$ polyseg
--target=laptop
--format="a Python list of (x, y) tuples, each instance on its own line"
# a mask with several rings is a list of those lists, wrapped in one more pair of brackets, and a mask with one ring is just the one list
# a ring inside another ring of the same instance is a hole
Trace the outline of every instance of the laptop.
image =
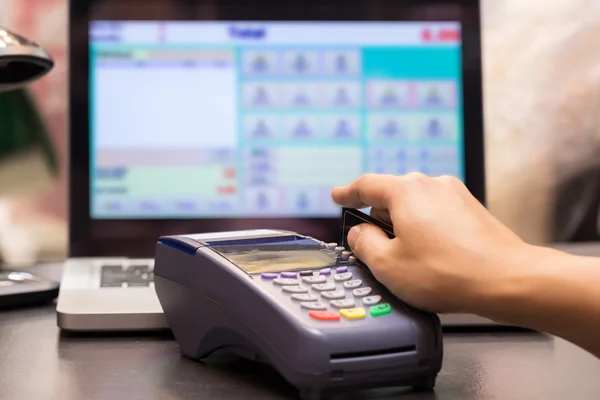
[[(400, 174), (417, 170), (431, 175), (450, 174), (461, 178), (477, 198), (484, 202), (484, 174), (479, 1), (436, 1), (365, 0), (348, 2), (292, 0), (285, 2), (260, 1), (84, 0), (70, 3), (70, 215), (69, 256), (64, 269), (57, 306), (59, 328), (74, 331), (126, 331), (168, 328), (153, 287), (153, 254), (158, 236), (171, 234), (240, 231), (251, 229), (284, 229), (332, 242), (340, 241), (341, 209), (330, 200), (331, 187), (349, 182), (366, 172)], [(475, 316), (447, 316), (447, 324), (490, 323)]]

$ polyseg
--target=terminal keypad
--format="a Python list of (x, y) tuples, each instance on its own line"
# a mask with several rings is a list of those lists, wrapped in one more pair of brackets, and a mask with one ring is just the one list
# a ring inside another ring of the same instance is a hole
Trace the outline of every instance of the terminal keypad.
[(355, 258), (352, 254), (344, 249), (343, 251), (334, 243), (330, 243), (323, 246), (323, 252), (337, 258), (337, 266), (330, 268), (300, 271), (300, 272), (265, 273), (261, 274), (262, 280), (277, 287), (283, 294), (288, 295), (303, 310), (307, 311), (310, 318), (321, 321), (360, 320), (371, 317), (378, 318), (392, 313), (392, 307), (388, 304), (383, 302), (383, 297), (373, 288), (367, 285), (361, 278), (360, 273), (354, 272), (347, 267), (356, 263)]

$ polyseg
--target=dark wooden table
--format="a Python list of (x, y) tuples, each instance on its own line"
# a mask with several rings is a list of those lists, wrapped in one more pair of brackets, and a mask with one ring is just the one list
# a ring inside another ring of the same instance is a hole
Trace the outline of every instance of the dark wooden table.
[[(57, 327), (54, 306), (49, 306), (30, 309), (0, 312), (0, 399), (21, 400), (123, 400), (178, 399), (205, 400), (294, 399), (296, 392), (269, 368), (238, 360), (219, 360), (204, 365), (180, 357), (177, 344), (167, 332), (142, 335), (107, 335), (63, 336)], [(361, 399), (368, 398), (391, 399), (482, 400), (600, 399), (600, 360), (564, 341), (544, 334), (517, 332), (494, 332), (460, 333), (452, 332), (445, 335), (445, 358), (435, 391), (418, 393), (403, 389), (371, 391), (341, 396), (336, 399)], [(36, 270), (47, 276), (56, 276), (58, 269), (52, 265)]]

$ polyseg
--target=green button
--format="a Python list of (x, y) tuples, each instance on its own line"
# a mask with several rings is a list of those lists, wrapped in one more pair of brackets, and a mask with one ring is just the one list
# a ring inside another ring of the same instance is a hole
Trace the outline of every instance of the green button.
[(385, 315), (390, 313), (392, 309), (390, 305), (386, 303), (387, 304), (383, 304), (372, 306), (369, 310), (371, 315), (374, 316), (378, 316)]

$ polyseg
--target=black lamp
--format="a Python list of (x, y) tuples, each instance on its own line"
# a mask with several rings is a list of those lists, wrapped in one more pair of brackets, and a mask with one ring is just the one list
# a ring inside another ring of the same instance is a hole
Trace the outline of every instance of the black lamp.
[[(32, 42), (0, 25), (0, 112), (3, 116), (0, 120), (0, 162), (4, 161), (34, 143), (43, 147), (48, 167), (56, 172), (57, 164), (41, 119), (35, 111), (35, 107), (25, 88), (30, 83), (47, 74), (54, 67), (54, 62), (48, 53), (36, 43)], [(26, 272), (0, 269), (0, 308), (18, 306), (48, 301), (56, 297), (58, 290), (58, 284)], [(6, 190), (8, 180), (18, 189), (26, 185), (26, 182), (19, 182), (19, 178), (6, 179), (11, 172), (0, 172), (0, 197)]]
[(19, 89), (43, 76), (53, 68), (54, 62), (47, 52), (38, 45), (11, 31), (2, 25), (0, 25), (0, 92), (4, 92), (12, 90)]

